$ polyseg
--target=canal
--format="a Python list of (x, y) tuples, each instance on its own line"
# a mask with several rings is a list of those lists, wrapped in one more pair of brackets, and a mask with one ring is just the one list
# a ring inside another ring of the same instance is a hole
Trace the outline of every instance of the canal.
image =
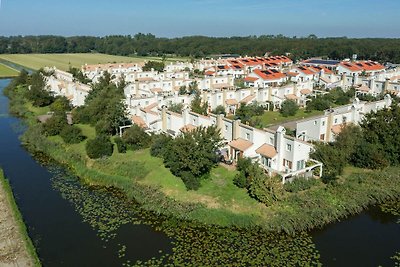
[[(11, 184), (18, 204), (27, 226), (29, 234), (44, 266), (120, 266), (128, 260), (133, 263), (137, 260), (145, 261), (166, 253), (172, 253), (172, 239), (159, 230), (155, 223), (148, 222), (153, 219), (146, 213), (142, 213), (139, 207), (131, 209), (134, 204), (117, 193), (98, 188), (92, 188), (81, 184), (78, 179), (56, 164), (41, 161), (33, 157), (22, 147), (18, 137), (23, 131), (23, 126), (20, 120), (10, 115), (8, 111), (8, 99), (2, 94), (3, 90), (10, 80), (0, 80), (0, 164)], [(393, 266), (394, 262), (390, 259), (400, 248), (400, 225), (396, 223), (399, 218), (382, 212), (377, 208), (372, 208), (365, 212), (311, 233), (312, 238), (321, 256), (321, 262), (327, 266)]]

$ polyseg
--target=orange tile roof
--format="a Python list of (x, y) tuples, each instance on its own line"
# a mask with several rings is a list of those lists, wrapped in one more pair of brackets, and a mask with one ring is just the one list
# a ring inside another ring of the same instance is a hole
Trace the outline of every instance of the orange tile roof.
[(239, 150), (243, 152), (245, 151), (253, 145), (253, 143), (244, 139), (240, 138), (233, 140), (228, 144), (233, 148)]
[(247, 103), (246, 104), (253, 100), (254, 98), (255, 100), (256, 95), (254, 94), (252, 95), (250, 95), (246, 97), (239, 102), (243, 103)]
[(345, 68), (353, 72), (361, 72), (362, 70), (363, 69), (350, 62), (341, 62), (340, 65)]
[(286, 75), (291, 76), (298, 76), (299, 74), (300, 73), (292, 72), (287, 72)]
[(256, 151), (256, 153), (271, 159), (275, 157), (277, 155), (277, 151), (276, 151), (275, 147), (267, 144), (263, 144), (263, 145), (259, 147)]
[(237, 100), (235, 99), (228, 99), (225, 101), (227, 105), (238, 105), (239, 104)]
[(346, 125), (346, 123), (341, 124), (335, 125), (331, 127), (331, 131), (336, 135), (340, 133)]
[(253, 77), (249, 77), (249, 76), (245, 78), (244, 81), (249, 82), (253, 82), (259, 79), (260, 78)]
[(214, 75), (215, 73), (215, 71), (207, 71), (206, 70), (205, 75), (210, 76)]
[(147, 128), (147, 124), (145, 122), (140, 116), (134, 116), (136, 115), (132, 116), (132, 122), (142, 128)]
[(275, 80), (280, 79), (285, 77), (286, 75), (280, 72), (275, 72), (268, 70), (261, 70), (257, 69), (253, 72), (258, 76), (264, 80)]
[(316, 72), (307, 67), (303, 66), (298, 66), (300, 67), (295, 68), (299, 71), (307, 75), (314, 75), (315, 73)]
[(285, 98), (289, 100), (296, 100), (299, 98), (294, 94), (288, 94), (284, 96), (286, 97)]
[(299, 93), (306, 95), (311, 93), (312, 91), (309, 89), (303, 89), (299, 91), (301, 92)]
[(186, 125), (181, 128), (180, 127), (180, 131), (184, 133), (186, 132), (190, 132), (194, 131), (197, 127), (191, 124), (188, 124)]
[(160, 88), (153, 88), (149, 90), (152, 92), (155, 93), (161, 93), (164, 91)]

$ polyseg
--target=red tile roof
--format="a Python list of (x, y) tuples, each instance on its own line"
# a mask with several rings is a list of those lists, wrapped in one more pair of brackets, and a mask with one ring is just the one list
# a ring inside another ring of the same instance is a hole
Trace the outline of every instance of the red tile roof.
[(257, 69), (252, 73), (254, 73), (262, 79), (265, 80), (276, 80), (281, 79), (285, 77), (286, 77), (286, 75), (280, 72), (274, 72), (270, 70), (261, 70)]

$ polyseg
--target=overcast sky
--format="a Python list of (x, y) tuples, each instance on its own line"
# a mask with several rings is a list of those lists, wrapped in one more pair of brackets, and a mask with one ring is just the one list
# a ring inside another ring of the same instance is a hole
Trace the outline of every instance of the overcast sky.
[(64, 0), (0, 0), (0, 35), (40, 35), (49, 34), (70, 36), (75, 35), (91, 35), (100, 36), (118, 34), (152, 33), (161, 37), (175, 37), (191, 35), (224, 36), (240, 36), (270, 34), (282, 34), (288, 36), (306, 36), (313, 33), (320, 37), (333, 36), (364, 37), (400, 37), (400, 0), (245, 0)]

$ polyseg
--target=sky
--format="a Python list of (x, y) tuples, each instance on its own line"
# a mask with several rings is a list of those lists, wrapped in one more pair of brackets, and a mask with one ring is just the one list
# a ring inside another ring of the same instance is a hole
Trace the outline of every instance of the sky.
[(216, 36), (239, 36), (281, 34), (288, 36), (307, 36), (314, 33), (319, 37), (400, 37), (400, 0), (0, 0), (0, 36), (21, 35), (60, 35), (67, 36), (86, 35), (99, 36), (121, 34), (152, 33), (159, 37), (175, 37), (195, 35)]

